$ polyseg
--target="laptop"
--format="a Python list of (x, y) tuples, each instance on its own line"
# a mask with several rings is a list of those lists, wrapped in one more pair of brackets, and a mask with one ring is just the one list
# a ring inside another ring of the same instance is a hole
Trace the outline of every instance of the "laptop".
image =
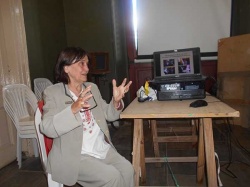
[(198, 47), (194, 47), (196, 48), (191, 48), (179, 49), (164, 51), (158, 51), (153, 53), (154, 63), (153, 61), (154, 73), (154, 82), (163, 82), (167, 80), (168, 81), (172, 79), (174, 80), (183, 79), (191, 80), (203, 78), (202, 77), (200, 69), (201, 65), (200, 54), (200, 48)]

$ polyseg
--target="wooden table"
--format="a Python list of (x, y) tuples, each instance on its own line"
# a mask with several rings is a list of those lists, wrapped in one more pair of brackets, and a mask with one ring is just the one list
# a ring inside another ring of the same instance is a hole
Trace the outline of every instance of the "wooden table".
[(120, 118), (130, 118), (134, 119), (133, 149), (132, 163), (134, 167), (135, 171), (135, 185), (139, 187), (139, 178), (141, 173), (141, 180), (144, 181), (146, 180), (145, 160), (144, 145), (143, 124), (143, 119), (175, 118), (182, 118), (199, 119), (200, 123), (199, 124), (198, 152), (197, 169), (197, 181), (198, 183), (202, 182), (204, 175), (204, 168), (206, 162), (207, 174), (208, 186), (213, 187), (217, 186), (216, 166), (215, 162), (214, 143), (213, 137), (212, 118), (218, 118), (239, 117), (239, 111), (237, 111), (232, 108), (211, 95), (207, 95), (205, 99), (208, 103), (207, 107), (193, 108), (189, 107), (189, 105), (193, 100), (186, 100), (178, 101), (180, 100), (164, 101), (147, 101), (143, 103), (138, 103), (137, 98), (131, 102), (127, 108), (121, 113)]

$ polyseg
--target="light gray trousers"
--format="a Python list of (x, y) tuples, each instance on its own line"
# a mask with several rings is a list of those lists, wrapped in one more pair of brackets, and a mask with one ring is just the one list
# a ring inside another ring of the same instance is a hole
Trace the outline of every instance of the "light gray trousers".
[(105, 159), (98, 159), (91, 156), (86, 155), (82, 155), (80, 165), (80, 169), (77, 183), (85, 187), (134, 187), (134, 171), (133, 167), (129, 161), (127, 160), (111, 147), (109, 150)]

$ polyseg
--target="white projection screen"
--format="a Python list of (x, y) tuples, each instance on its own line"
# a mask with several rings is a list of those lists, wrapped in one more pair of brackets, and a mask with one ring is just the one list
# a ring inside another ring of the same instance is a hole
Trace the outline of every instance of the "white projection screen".
[(200, 47), (202, 53), (212, 53), (217, 52), (218, 39), (228, 37), (230, 36), (231, 16), (231, 0), (137, 0), (137, 34), (138, 50), (137, 48), (138, 55), (151, 55), (156, 51), (161, 51), (196, 47)]

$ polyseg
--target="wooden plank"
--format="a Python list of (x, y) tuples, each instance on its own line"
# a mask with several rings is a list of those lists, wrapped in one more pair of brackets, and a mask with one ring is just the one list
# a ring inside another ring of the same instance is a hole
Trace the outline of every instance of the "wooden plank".
[(190, 136), (169, 136), (159, 137), (159, 136), (156, 138), (154, 138), (154, 141), (159, 142), (197, 142), (198, 138), (197, 135), (192, 135)]
[(222, 74), (218, 74), (218, 96), (222, 101), (226, 103), (240, 112), (240, 118), (238, 118), (234, 119), (236, 125), (240, 125), (246, 128), (250, 127), (249, 115), (250, 115), (249, 110), (250, 112), (250, 98), (249, 100), (250, 92), (250, 72), (246, 74), (247, 73), (242, 73), (236, 72), (239, 74), (232, 74), (234, 75), (224, 73)]
[(249, 50), (250, 46), (250, 34), (247, 34), (243, 35), (226, 38), (220, 39), (218, 43), (218, 65), (217, 70), (218, 68), (218, 73), (223, 72), (239, 72), (250, 71), (249, 58), (250, 60), (250, 54)]
[(206, 158), (207, 173), (208, 187), (216, 187), (217, 185), (217, 178), (215, 160), (214, 145), (213, 134), (212, 123), (212, 119), (210, 118), (205, 118), (201, 119), (203, 120), (202, 124), (203, 124), (204, 139)]
[(250, 34), (243, 35), (226, 38), (220, 39), (218, 43), (218, 71), (217, 80), (218, 86), (217, 95), (222, 101), (239, 110), (241, 114), (240, 118), (235, 119), (235, 124), (248, 128), (250, 127), (249, 115), (250, 105), (250, 98), (249, 100), (250, 92), (250, 60), (249, 62), (250, 56)]
[(146, 171), (145, 160), (145, 156), (144, 141), (143, 125), (143, 120), (140, 121), (141, 125), (140, 123), (141, 129), (141, 136), (140, 149), (141, 157), (140, 155), (140, 159), (141, 175), (141, 183), (144, 184), (146, 183)]
[(150, 125), (151, 123), (151, 130), (153, 142), (154, 151), (155, 157), (159, 157), (160, 155), (159, 151), (158, 138), (157, 131), (156, 120), (151, 120)]
[(230, 105), (240, 105), (243, 106), (241, 105), (246, 106), (250, 106), (250, 100), (248, 100), (250, 98), (247, 98), (247, 100), (244, 99), (224, 99), (222, 100)]
[(225, 101), (227, 99), (239, 99), (249, 101), (250, 89), (250, 83), (249, 85), (250, 79), (250, 71), (248, 75), (249, 76), (242, 76), (240, 72), (238, 72), (238, 75), (224, 74), (222, 77), (219, 73), (218, 76), (218, 96), (221, 100)]
[(156, 157), (158, 158), (154, 157), (146, 157), (145, 160), (146, 163), (159, 163), (174, 162), (197, 162), (198, 159), (197, 156), (195, 157)]
[[(156, 120), (151, 120), (150, 122), (151, 126), (151, 130), (153, 142), (154, 153), (155, 157), (160, 157), (159, 146), (158, 142), (157, 138), (158, 140), (157, 127)], [(157, 162), (156, 167), (160, 167), (162, 165), (158, 163)]]
[[(191, 122), (192, 131), (192, 135), (197, 135), (197, 131), (199, 123), (199, 120), (197, 119), (192, 119)], [(196, 143), (197, 142), (193, 142), (193, 147), (195, 147)]]
[(157, 127), (157, 132), (160, 133), (166, 132), (171, 133), (171, 132), (176, 133), (192, 133), (192, 126), (186, 127), (174, 127), (174, 125), (171, 127), (161, 128)]
[(199, 127), (199, 138), (198, 149), (198, 153), (197, 170), (197, 182), (200, 184), (202, 184), (204, 176), (205, 162), (205, 157), (204, 140), (204, 127), (203, 120), (200, 120)]
[(144, 129), (142, 127), (142, 120), (140, 119), (135, 119), (134, 122), (134, 126), (133, 143), (133, 154), (132, 163), (135, 170), (135, 186), (139, 186), (140, 167), (140, 155), (141, 157), (140, 148), (140, 143), (142, 136), (142, 131), (140, 130)]

